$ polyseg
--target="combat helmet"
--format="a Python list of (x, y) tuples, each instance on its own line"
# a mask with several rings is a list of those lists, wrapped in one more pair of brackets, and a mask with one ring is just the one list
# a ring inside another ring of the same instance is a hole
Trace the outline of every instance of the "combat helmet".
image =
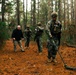
[(30, 28), (30, 25), (25, 26), (28, 28)]
[(54, 18), (58, 16), (57, 12), (52, 12), (51, 17)]
[(38, 21), (37, 26), (41, 26), (41, 22), (39, 22)]

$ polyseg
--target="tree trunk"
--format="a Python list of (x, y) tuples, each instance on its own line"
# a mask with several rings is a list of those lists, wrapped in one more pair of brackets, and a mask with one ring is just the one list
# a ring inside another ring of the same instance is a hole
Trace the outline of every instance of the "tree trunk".
[(74, 32), (75, 36), (74, 34), (75, 38), (74, 36), (75, 40), (76, 43), (76, 0), (74, 0), (74, 11), (75, 9), (74, 14), (75, 18), (74, 21), (75, 29), (74, 27)]
[(4, 22), (4, 18), (5, 10), (5, 0), (2, 0), (2, 22)]
[(68, 13), (69, 9), (69, 5), (68, 1), (70, 0), (67, 0), (67, 18), (68, 26), (70, 24), (69, 17), (69, 11)]
[(39, 13), (40, 1), (38, 0), (38, 15), (37, 22), (39, 22), (39, 17), (40, 19)]
[(28, 0), (26, 0), (26, 27), (27, 25), (27, 20), (28, 22), (27, 16), (27, 12), (28, 4)]
[(53, 11), (53, 0), (48, 0), (48, 20), (52, 19), (51, 18), (51, 14)]
[(65, 0), (64, 1), (64, 31), (66, 27), (65, 22)]
[(35, 27), (36, 23), (36, 14), (35, 16), (36, 12), (36, 0), (33, 0), (33, 24)]
[(58, 16), (59, 14), (58, 18), (61, 23), (61, 0), (58, 0)]
[(17, 24), (20, 25), (20, 14), (19, 5), (20, 5), (19, 2), (21, 1), (17, 0)]
[(60, 1), (56, 0), (55, 3), (55, 9), (56, 13), (58, 9), (58, 2)]
[(23, 0), (23, 20), (24, 28), (26, 28), (25, 16), (25, 12), (24, 9), (25, 11), (24, 2), (26, 1)]
[(31, 20), (30, 24), (33, 25), (32, 22), (33, 17), (32, 6), (32, 0), (31, 1), (31, 18), (30, 22)]
[(73, 0), (71, 0), (71, 23), (72, 25), (74, 21), (73, 20), (74, 15), (73, 17), (74, 14), (73, 13), (73, 7), (74, 9), (73, 4)]
[(74, 2), (74, 16), (75, 18), (74, 23), (76, 27), (76, 0)]

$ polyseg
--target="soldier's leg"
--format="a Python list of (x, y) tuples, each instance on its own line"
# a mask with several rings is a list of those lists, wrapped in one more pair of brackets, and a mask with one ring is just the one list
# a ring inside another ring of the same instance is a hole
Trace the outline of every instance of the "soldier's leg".
[(27, 47), (29, 47), (30, 38), (28, 36), (27, 41)]
[(56, 48), (53, 48), (52, 57), (52, 62), (57, 63), (56, 58), (57, 52), (58, 51), (54, 49)]
[(29, 38), (29, 45), (30, 43), (30, 36)]
[(58, 40), (55, 40), (55, 42), (56, 46), (53, 46), (52, 58), (55, 63), (56, 61), (55, 59), (57, 54), (58, 48)]
[(48, 59), (51, 59), (52, 55), (52, 46), (49, 46), (48, 49)]
[(39, 52), (39, 39), (36, 39), (38, 50)]
[(41, 39), (40, 37), (37, 41), (38, 49), (40, 54), (42, 51), (42, 44)]
[(48, 54), (48, 62), (51, 62), (52, 55), (52, 51), (53, 47), (50, 42), (50, 41), (47, 42)]
[(41, 43), (39, 39), (40, 38), (36, 39), (37, 44), (39, 53), (42, 52)]
[(27, 47), (27, 44), (28, 40), (26, 36), (26, 38), (25, 47)]
[(56, 51), (54, 47), (53, 49), (52, 56), (53, 59), (55, 59), (57, 54), (57, 49)]
[(22, 46), (22, 41), (20, 41), (22, 40), (18, 41), (18, 43), (21, 49), (21, 51), (25, 51), (24, 50)]
[(39, 40), (39, 52), (42, 52), (42, 41), (40, 37)]
[(16, 53), (16, 49), (17, 41), (13, 40), (14, 50)]

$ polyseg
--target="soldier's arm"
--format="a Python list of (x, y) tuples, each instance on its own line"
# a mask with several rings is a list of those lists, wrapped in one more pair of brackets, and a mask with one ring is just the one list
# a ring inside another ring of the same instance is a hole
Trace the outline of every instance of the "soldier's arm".
[(46, 26), (46, 33), (51, 39), (52, 35), (50, 31), (50, 25), (51, 21), (49, 21)]
[(58, 21), (58, 23), (60, 26), (61, 32), (62, 30), (62, 25), (60, 21)]

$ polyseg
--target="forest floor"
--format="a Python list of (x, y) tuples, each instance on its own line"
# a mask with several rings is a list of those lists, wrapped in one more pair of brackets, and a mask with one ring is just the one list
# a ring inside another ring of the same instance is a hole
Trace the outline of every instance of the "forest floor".
[[(6, 41), (6, 44), (2, 50), (0, 50), (0, 75), (76, 75), (76, 71), (68, 70), (64, 68), (63, 64), (59, 55), (57, 54), (56, 60), (59, 62), (55, 64), (51, 63), (48, 63), (47, 60), (47, 51), (46, 44), (43, 45), (43, 51), (41, 55), (39, 55), (37, 48), (37, 46), (35, 42), (31, 42), (30, 44), (30, 48), (26, 49), (25, 47), (25, 52), (21, 52), (19, 46), (17, 46), (17, 52), (14, 52), (13, 48), (13, 44), (11, 40), (7, 40), (9, 41)], [(60, 49), (59, 49), (64, 59), (67, 64), (67, 65), (71, 66), (75, 66), (76, 68), (76, 48), (69, 47), (65, 46), (60, 46)], [(23, 45), (24, 47), (24, 43), (23, 41)]]

